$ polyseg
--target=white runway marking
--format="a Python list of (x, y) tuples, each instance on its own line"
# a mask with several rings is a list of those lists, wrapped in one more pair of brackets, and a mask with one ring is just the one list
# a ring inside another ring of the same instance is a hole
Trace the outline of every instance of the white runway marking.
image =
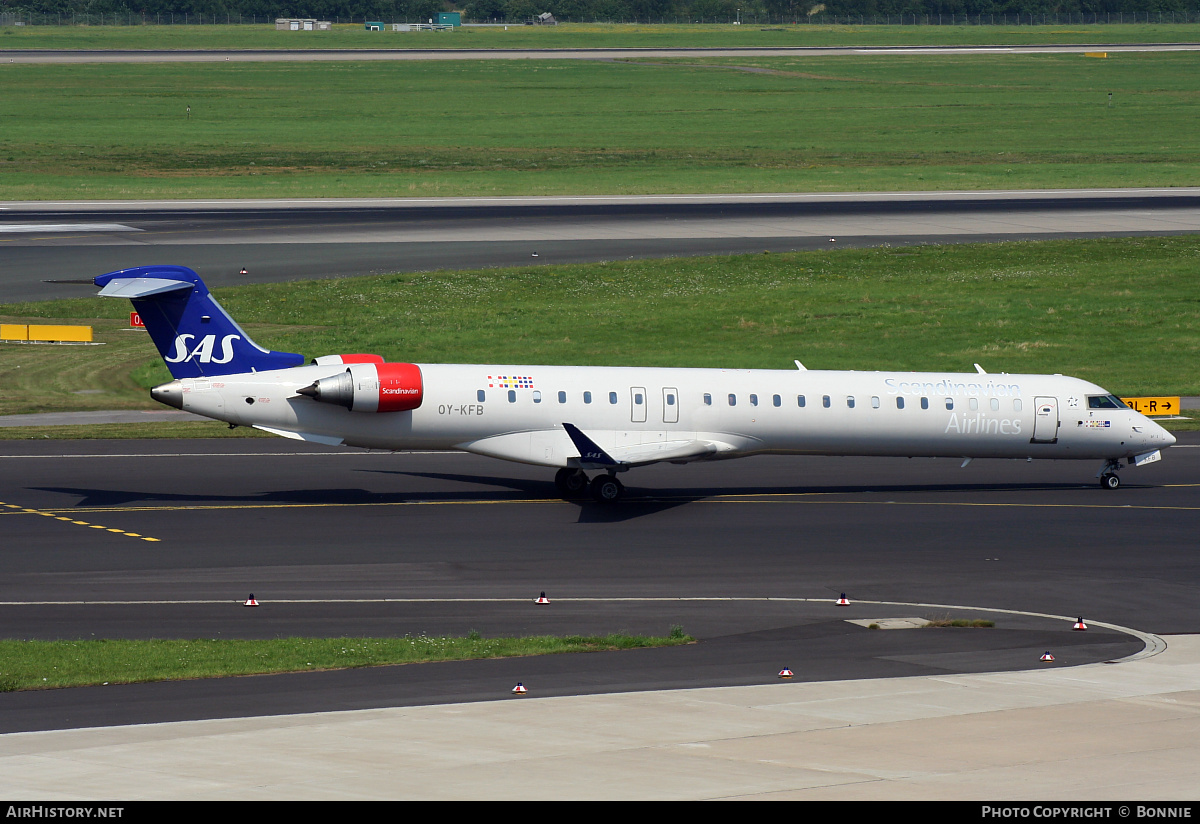
[(0, 233), (12, 234), (17, 233), (58, 233), (81, 232), (139, 232), (143, 230), (122, 224), (110, 223), (75, 223), (53, 224), (22, 224), (0, 223)]

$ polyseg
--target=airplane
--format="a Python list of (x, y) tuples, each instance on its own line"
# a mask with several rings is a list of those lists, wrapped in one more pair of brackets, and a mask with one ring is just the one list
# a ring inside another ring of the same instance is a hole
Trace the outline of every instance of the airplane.
[(798, 361), (788, 370), (390, 363), (370, 354), (325, 355), (306, 363), (303, 355), (262, 349), (219, 305), (195, 271), (181, 266), (159, 265), (128, 268), (93, 278), (101, 296), (129, 298), (175, 380), (152, 388), (150, 397), (171, 407), (285, 437), (314, 443), (392, 450), (453, 450), (557, 469), (555, 484), (564, 497), (590, 497), (609, 504), (625, 495), (618, 474), (650, 464), (729, 459), (762, 454), (962, 458), (964, 467), (976, 458), (1101, 460), (1100, 486), (1117, 490), (1121, 465), (1140, 466), (1160, 460), (1162, 449), (1176, 443), (1172, 435), (1098, 385), (1065, 375), (987, 373), (977, 363), (975, 373), (834, 371), (808, 370)]

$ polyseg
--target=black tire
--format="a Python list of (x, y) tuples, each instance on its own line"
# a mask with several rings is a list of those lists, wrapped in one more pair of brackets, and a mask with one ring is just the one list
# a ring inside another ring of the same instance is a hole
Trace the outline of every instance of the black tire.
[(598, 476), (592, 480), (590, 489), (593, 499), (599, 503), (606, 504), (616, 502), (624, 495), (624, 487), (614, 476), (605, 474)]
[(558, 491), (566, 497), (577, 497), (583, 494), (587, 490), (589, 482), (585, 473), (581, 470), (569, 468), (562, 468), (556, 473), (555, 484)]
[(1114, 490), (1118, 489), (1120, 486), (1120, 480), (1119, 476), (1113, 473), (1105, 473), (1101, 479), (1101, 484), (1105, 489)]

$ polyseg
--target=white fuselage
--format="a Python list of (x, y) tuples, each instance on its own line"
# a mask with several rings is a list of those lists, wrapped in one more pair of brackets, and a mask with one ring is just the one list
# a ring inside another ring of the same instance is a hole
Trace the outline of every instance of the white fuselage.
[(306, 440), (394, 450), (460, 450), (550, 467), (578, 466), (579, 453), (561, 424), (572, 423), (604, 449), (635, 449), (642, 445), (702, 442), (713, 445), (708, 459), (764, 453), (830, 455), (1100, 459), (1132, 458), (1173, 444), (1174, 438), (1154, 422), (1127, 408), (1090, 408), (1089, 397), (1109, 394), (1092, 383), (1061, 375), (1036, 375), (554, 366), (419, 365), (423, 384), (421, 406), (410, 411), (365, 414), (296, 394), (301, 388), (346, 370), (342, 365), (311, 365), (282, 370), (179, 381), (185, 411)]

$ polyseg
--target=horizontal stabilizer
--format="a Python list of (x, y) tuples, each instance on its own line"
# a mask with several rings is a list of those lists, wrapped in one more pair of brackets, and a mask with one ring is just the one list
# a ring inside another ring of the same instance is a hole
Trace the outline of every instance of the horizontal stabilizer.
[(183, 289), (194, 289), (194, 284), (190, 282), (159, 278), (133, 277), (131, 278), (115, 278), (109, 281), (99, 293), (100, 296), (123, 298), (130, 299), (147, 297)]

